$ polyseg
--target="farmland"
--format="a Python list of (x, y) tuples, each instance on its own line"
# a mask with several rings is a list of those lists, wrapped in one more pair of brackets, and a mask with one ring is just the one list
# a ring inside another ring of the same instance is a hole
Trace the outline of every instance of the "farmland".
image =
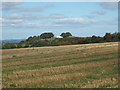
[(118, 86), (118, 42), (107, 42), (109, 43), (104, 43), (86, 44), (72, 45), (43, 47), (33, 47), (29, 48), (13, 49), (3, 49), (2, 53), (2, 70), (3, 68), (2, 76), (2, 80), (3, 78), (2, 84), (4, 88), (117, 88)]

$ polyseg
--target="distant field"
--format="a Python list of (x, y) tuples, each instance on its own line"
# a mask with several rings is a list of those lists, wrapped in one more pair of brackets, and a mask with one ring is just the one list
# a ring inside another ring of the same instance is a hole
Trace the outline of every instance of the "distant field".
[(118, 42), (111, 42), (107, 43), (102, 43), (90, 44), (70, 45), (63, 46), (45, 47), (24, 48), (18, 49), (7, 49), (3, 50), (3, 56), (2, 54), (3, 60), (2, 59), (3, 73), (3, 87), (6, 88), (117, 88), (118, 86)]

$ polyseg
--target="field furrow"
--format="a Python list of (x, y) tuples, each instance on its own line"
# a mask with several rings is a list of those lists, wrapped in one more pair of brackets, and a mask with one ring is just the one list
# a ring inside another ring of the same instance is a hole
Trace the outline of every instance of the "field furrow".
[(21, 49), (7, 49), (3, 50), (2, 68), (3, 70), (2, 79), (3, 87), (8, 88), (37, 88), (92, 88), (90, 87), (99, 88), (117, 88), (118, 86), (118, 66), (119, 68), (118, 61), (118, 42), (111, 42), (109, 43), (84, 44), (78, 45), (68, 45), (64, 46), (46, 47), (23, 48)]

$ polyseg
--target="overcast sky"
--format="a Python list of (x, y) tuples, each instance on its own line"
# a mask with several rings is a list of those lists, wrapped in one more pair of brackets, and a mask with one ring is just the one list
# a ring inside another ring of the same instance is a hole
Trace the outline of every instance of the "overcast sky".
[(3, 35), (2, 39), (24, 39), (29, 37), (30, 36), (39, 35), (44, 32), (53, 32), (56, 36), (61, 34), (63, 32), (70, 32), (75, 36), (91, 36), (93, 35), (102, 36), (107, 32), (112, 32), (110, 33), (118, 32), (118, 10), (117, 3), (109, 2), (84, 2), (35, 2), (37, 3), (31, 2), (8, 2), (2, 4), (2, 8), (0, 12), (0, 14), (2, 10), (2, 18), (0, 18), (0, 22), (1, 20), (3, 22), (2, 27), (2, 35)]

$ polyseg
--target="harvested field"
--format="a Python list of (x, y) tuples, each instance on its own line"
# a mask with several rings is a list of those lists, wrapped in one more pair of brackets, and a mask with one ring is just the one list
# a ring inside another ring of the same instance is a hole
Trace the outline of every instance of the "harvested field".
[(110, 42), (106, 43), (87, 44), (73, 45), (58, 46), (48, 47), (41, 47), (14, 49), (6, 49), (2, 50), (3, 55), (2, 56), (2, 70), (3, 68), (2, 77), (3, 81), (2, 82), (3, 88), (117, 88), (118, 86), (118, 42)]

